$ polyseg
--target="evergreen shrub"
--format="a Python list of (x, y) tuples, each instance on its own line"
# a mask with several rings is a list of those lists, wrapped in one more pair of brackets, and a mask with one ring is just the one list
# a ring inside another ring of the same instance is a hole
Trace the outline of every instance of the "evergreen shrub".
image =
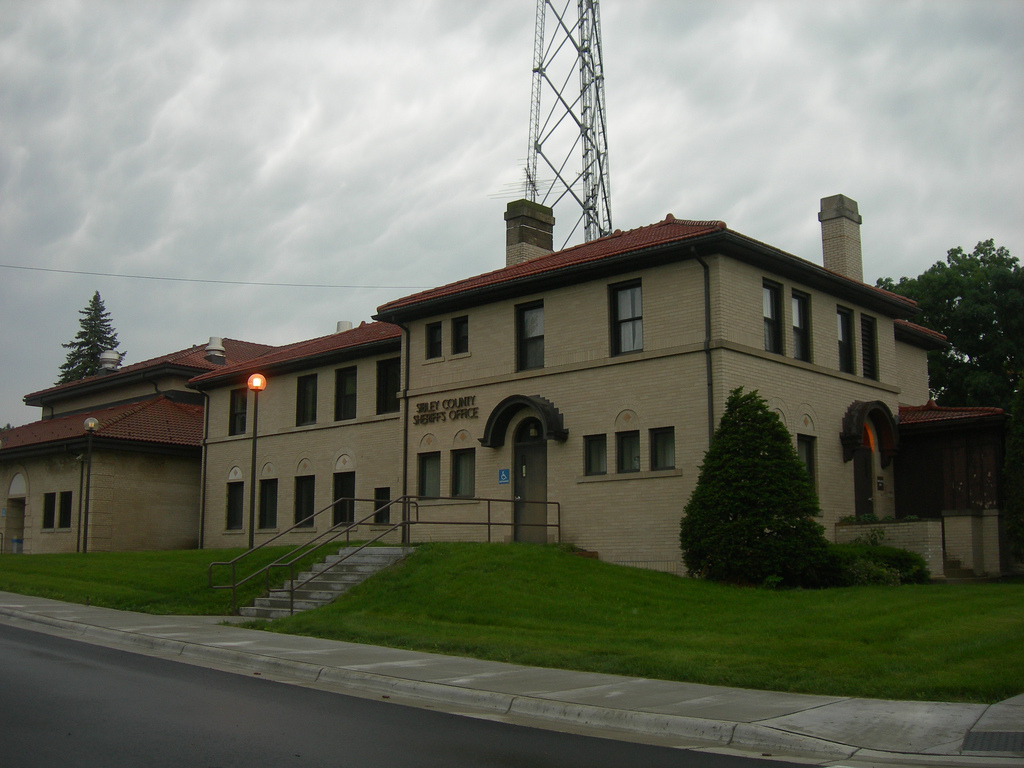
[(793, 448), (789, 432), (756, 391), (744, 394), (741, 387), (730, 393), (724, 413), (700, 468), (700, 475), (680, 525), (680, 540), (684, 562), (691, 575), (717, 581), (753, 585), (768, 584), (786, 587), (825, 587), (842, 580), (837, 561), (831, 556), (823, 528), (812, 518), (819, 513), (819, 505), (809, 474)]

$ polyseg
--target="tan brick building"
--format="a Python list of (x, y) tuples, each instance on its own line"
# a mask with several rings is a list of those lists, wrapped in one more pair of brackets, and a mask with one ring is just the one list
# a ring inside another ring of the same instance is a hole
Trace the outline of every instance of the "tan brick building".
[(3, 552), (31, 553), (192, 548), (198, 543), (204, 409), (202, 397), (185, 387), (187, 380), (204, 371), (252, 357), (271, 347), (232, 340), (211, 340), (211, 345), (194, 347), (121, 368), (113, 364), (99, 375), (25, 395), (25, 403), (42, 408), (42, 420), (0, 433), (0, 542)]
[[(897, 514), (893, 459), (899, 447), (899, 409), (928, 401), (927, 351), (946, 344), (942, 336), (914, 324), (915, 303), (862, 283), (857, 204), (841, 195), (822, 200), (823, 267), (731, 231), (723, 222), (674, 219), (551, 253), (551, 212), (526, 201), (509, 204), (506, 267), (380, 306), (375, 323), (275, 351), (273, 355), (199, 377), (191, 383), (209, 395), (204, 521), (205, 546), (244, 542), (251, 514), (258, 543), (320, 509), (310, 528), (322, 532), (336, 520), (363, 519), (383, 498), (413, 497), (411, 539), (452, 538), (571, 542), (609, 561), (679, 572), (678, 522), (730, 390), (757, 389), (787, 426), (820, 494), (823, 525), (831, 537), (841, 517)], [(256, 490), (250, 485), (252, 433), (244, 424), (254, 402), (244, 382), (255, 371), (269, 379), (260, 399)], [(327, 509), (339, 497), (357, 497), (354, 513)], [(338, 400), (348, 386), (353, 409), (343, 414)], [(368, 520), (358, 536), (382, 529), (381, 520)]]

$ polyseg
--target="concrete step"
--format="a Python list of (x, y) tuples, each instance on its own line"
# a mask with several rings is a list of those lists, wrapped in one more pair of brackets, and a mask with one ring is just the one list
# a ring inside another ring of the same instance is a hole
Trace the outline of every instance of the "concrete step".
[[(374, 547), (347, 554), (343, 547), (337, 555), (331, 555), (322, 563), (315, 564), (310, 570), (299, 574), (293, 582), (286, 582), (286, 587), (272, 590), (267, 596), (257, 598), (253, 605), (239, 608), (240, 615), (252, 618), (279, 618), (295, 612), (317, 608), (334, 601), (350, 588), (395, 563), (411, 552), (413, 548), (393, 547)], [(301, 584), (291, 596), (288, 589), (294, 584)]]

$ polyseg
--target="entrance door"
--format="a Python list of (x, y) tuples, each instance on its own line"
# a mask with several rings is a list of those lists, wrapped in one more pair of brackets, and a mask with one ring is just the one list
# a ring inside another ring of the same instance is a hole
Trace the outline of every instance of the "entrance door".
[(875, 476), (875, 435), (870, 425), (866, 422), (863, 429), (862, 445), (854, 451), (853, 459), (855, 479), (855, 512), (857, 517), (874, 514), (874, 505), (873, 501)]
[(531, 418), (523, 421), (516, 431), (514, 445), (514, 540), (522, 542), (547, 543), (547, 467), (547, 445), (542, 436), (541, 424), (537, 419)]
[(9, 498), (6, 503), (6, 509), (3, 544), (6, 552), (13, 553), (19, 553), (23, 551), (25, 498)]

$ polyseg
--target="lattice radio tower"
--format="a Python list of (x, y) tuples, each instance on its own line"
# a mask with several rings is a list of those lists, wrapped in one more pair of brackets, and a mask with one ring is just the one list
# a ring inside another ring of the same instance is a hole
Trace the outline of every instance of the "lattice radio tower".
[[(612, 232), (603, 68), (598, 0), (566, 0), (560, 12), (554, 3), (562, 0), (538, 0), (537, 5), (529, 145), (526, 172), (526, 195), (529, 200), (553, 207), (568, 195), (580, 205), (581, 214), (565, 242), (570, 241), (582, 223), (585, 240), (590, 241)], [(538, 176), (538, 161), (543, 163), (544, 173), (553, 173), (553, 179), (541, 180)], [(545, 95), (552, 100), (542, 119), (542, 104)], [(582, 154), (582, 164), (576, 167), (572, 159)], [(544, 36), (550, 18), (552, 31), (549, 37)], [(569, 7), (574, 4), (578, 7), (574, 18)]]

